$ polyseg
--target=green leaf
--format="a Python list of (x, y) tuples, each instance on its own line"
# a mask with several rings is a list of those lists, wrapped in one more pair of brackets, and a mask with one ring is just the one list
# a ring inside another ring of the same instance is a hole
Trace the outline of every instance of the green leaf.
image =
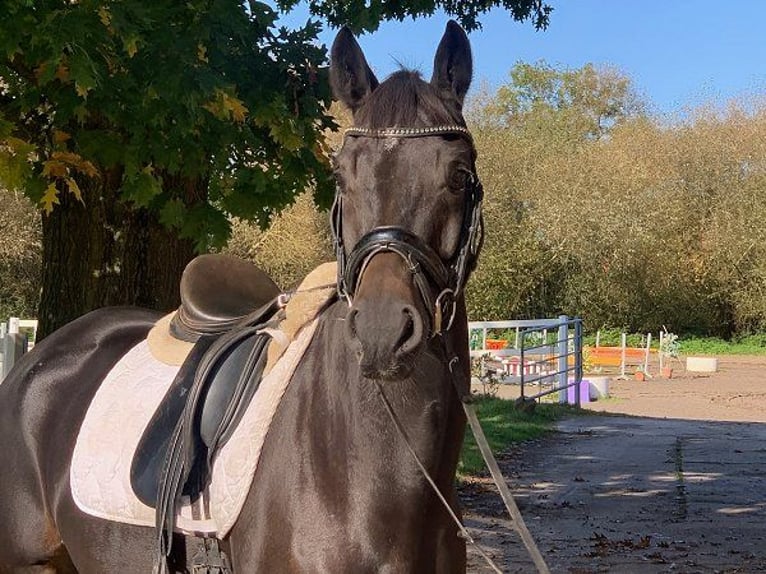
[(101, 129), (97, 130), (83, 129), (78, 131), (78, 141), (82, 155), (93, 159), (95, 163), (108, 168), (125, 162), (126, 151), (124, 142), (116, 131)]
[(154, 175), (151, 167), (146, 167), (141, 171), (126, 180), (122, 188), (123, 196), (126, 200), (130, 201), (138, 207), (149, 207), (153, 200), (162, 193), (162, 184), (160, 179)]
[(173, 198), (166, 202), (162, 207), (160, 211), (160, 222), (167, 227), (179, 229), (183, 226), (183, 223), (187, 213), (187, 208), (181, 200), (177, 198)]
[(89, 91), (96, 87), (98, 73), (92, 57), (98, 56), (95, 54), (89, 54), (83, 49), (78, 49), (69, 59), (69, 77), (74, 83), (77, 94), (84, 98), (86, 97)]

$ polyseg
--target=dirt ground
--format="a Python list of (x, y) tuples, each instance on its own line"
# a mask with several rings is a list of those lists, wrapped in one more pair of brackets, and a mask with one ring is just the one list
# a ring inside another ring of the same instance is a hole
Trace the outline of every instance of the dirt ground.
[[(766, 357), (727, 357), (719, 359), (719, 372), (708, 375), (685, 373), (682, 364), (675, 365), (674, 379), (611, 381), (610, 398), (584, 405), (593, 414), (563, 421), (550, 436), (520, 445), (499, 457), (499, 463), (529, 528), (553, 573), (585, 574), (606, 572), (625, 573), (766, 572)], [(494, 487), (488, 479), (478, 479), (460, 489), (466, 522), (475, 538), (505, 572), (536, 572), (517, 534), (513, 530)], [(469, 552), (469, 573), (492, 572), (476, 552)], [(500, 390), (502, 395), (513, 396), (517, 389), (509, 386)]]

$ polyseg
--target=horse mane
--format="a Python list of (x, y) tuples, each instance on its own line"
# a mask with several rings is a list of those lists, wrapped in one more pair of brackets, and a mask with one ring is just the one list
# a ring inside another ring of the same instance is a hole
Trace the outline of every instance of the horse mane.
[(420, 72), (403, 69), (392, 74), (372, 92), (357, 113), (355, 119), (358, 126), (376, 129), (395, 127), (423, 127), (437, 125), (466, 125), (459, 107), (451, 98), (446, 100), (432, 84), (423, 80)]

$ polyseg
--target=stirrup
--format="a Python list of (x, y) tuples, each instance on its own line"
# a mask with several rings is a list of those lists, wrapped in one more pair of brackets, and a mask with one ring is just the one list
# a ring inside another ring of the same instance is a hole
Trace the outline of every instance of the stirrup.
[(198, 547), (192, 559), (191, 574), (233, 574), (228, 556), (220, 548), (218, 540), (214, 538), (202, 538)]

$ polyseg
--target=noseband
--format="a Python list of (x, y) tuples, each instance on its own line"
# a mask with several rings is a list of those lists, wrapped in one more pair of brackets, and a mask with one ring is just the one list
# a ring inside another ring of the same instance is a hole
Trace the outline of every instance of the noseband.
[[(366, 233), (347, 255), (344, 242), (342, 225), (343, 215), (341, 189), (337, 189), (331, 216), (331, 222), (338, 267), (337, 289), (339, 294), (351, 304), (366, 269), (375, 255), (388, 252), (397, 254), (404, 260), (429, 314), (432, 335), (440, 335), (451, 328), (455, 315), (457, 301), (476, 262), (483, 240), (483, 222), (481, 210), (483, 195), (483, 189), (474, 168), (468, 174), (464, 195), (464, 212), (458, 246), (452, 258), (446, 262), (428, 244), (415, 234), (403, 228), (394, 226), (379, 226)], [(439, 136), (457, 136), (467, 139), (473, 148), (473, 140), (468, 130), (464, 126), (451, 125), (425, 128), (392, 128), (375, 130), (363, 128), (351, 128), (345, 131), (344, 137), (389, 138), (417, 138)]]

